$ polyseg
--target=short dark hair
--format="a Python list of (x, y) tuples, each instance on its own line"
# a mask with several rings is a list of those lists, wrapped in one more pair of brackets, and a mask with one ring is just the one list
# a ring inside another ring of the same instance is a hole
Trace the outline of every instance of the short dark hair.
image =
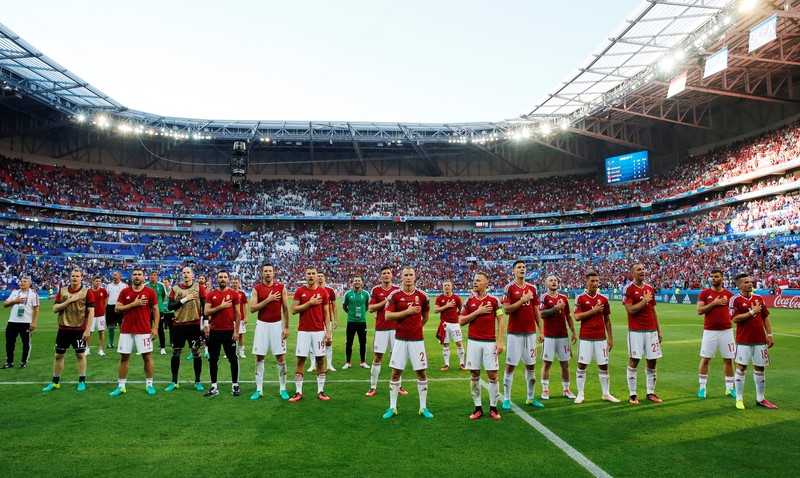
[(94, 276), (93, 279), (93, 281), (98, 279), (102, 280), (102, 277), (100, 276)]
[(389, 270), (390, 272), (392, 271), (392, 267), (388, 266), (389, 265), (384, 265), (380, 270), (379, 272), (383, 272), (385, 270)]
[(524, 265), (526, 265), (524, 260), (519, 259), (515, 261), (514, 261), (512, 265), (512, 269), (516, 267), (516, 265), (520, 263)]
[(641, 262), (634, 262), (630, 267), (630, 270), (631, 272), (637, 267), (635, 266), (642, 265), (644, 268), (644, 264)]
[(131, 272), (134, 273), (132, 272), (140, 271), (144, 276), (144, 269), (140, 267), (134, 267)]
[(711, 269), (710, 274), (719, 274), (723, 276), (724, 276), (724, 272), (721, 269), (717, 268), (713, 268), (715, 269)]
[(592, 277), (599, 277), (599, 275), (597, 271), (593, 270), (588, 270), (585, 275), (585, 279), (589, 279)]
[(266, 267), (273, 267), (274, 270), (274, 265), (272, 263), (268, 262), (265, 262), (261, 264), (261, 270), (264, 271), (262, 270)]
[(227, 275), (230, 275), (228, 271), (223, 269), (217, 272), (217, 276), (219, 276), (219, 274), (223, 274), (223, 273)]
[(741, 274), (737, 274), (734, 278), (734, 280), (737, 286), (738, 286), (740, 281), (744, 278), (746, 278), (750, 276), (750, 274), (748, 273), (739, 273)]

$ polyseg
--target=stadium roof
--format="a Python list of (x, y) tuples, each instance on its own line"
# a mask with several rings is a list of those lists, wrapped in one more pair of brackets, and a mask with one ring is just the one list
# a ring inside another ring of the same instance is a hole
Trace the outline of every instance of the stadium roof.
[[(182, 139), (240, 139), (289, 142), (358, 142), (377, 143), (400, 142), (411, 143), (416, 147), (425, 143), (486, 143), (514, 138), (530, 138), (533, 142), (581, 160), (592, 161), (592, 148), (580, 142), (589, 137), (630, 148), (659, 149), (658, 141), (651, 137), (653, 126), (679, 125), (709, 131), (721, 129), (720, 124), (712, 124), (710, 110), (742, 100), (799, 105), (796, 82), (799, 59), (800, 12), (796, 1), (768, 0), (758, 2), (761, 8), (744, 13), (730, 0), (645, 0), (631, 14), (577, 71), (522, 117), (499, 122), (449, 124), (301, 121), (258, 121), (176, 118), (128, 109), (43, 54), (0, 23), (0, 66), (1, 96), (17, 94), (59, 110), (72, 119), (107, 128), (119, 127), (120, 131)], [(753, 53), (747, 50), (748, 30), (774, 13), (781, 19), (779, 39)], [(728, 70), (707, 80), (702, 74), (702, 63), (723, 45), (732, 47)], [(684, 69), (690, 73), (686, 91), (674, 98), (666, 99), (667, 82)]]
[(651, 0), (640, 3), (631, 14), (591, 56), (565, 81), (542, 99), (527, 116), (550, 118), (567, 117), (588, 106), (625, 81), (632, 79), (647, 69), (685, 40), (702, 26), (732, 7), (732, 0)]

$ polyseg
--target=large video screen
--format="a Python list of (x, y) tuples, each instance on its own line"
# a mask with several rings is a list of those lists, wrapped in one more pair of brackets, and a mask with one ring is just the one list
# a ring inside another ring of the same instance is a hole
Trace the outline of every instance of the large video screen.
[(648, 151), (640, 151), (632, 153), (613, 157), (606, 158), (606, 177), (608, 185), (620, 184), (629, 182), (649, 179)]

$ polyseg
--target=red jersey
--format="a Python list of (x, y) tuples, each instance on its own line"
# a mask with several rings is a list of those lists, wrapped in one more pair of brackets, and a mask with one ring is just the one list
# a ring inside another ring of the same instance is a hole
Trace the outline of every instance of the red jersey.
[(543, 319), (544, 336), (551, 338), (559, 338), (568, 337), (566, 318), (570, 316), (569, 304), (568, 297), (563, 294), (558, 293), (553, 297), (549, 292), (541, 295), (539, 300), (540, 304), (539, 306), (540, 310), (548, 310), (554, 308), (559, 301), (563, 302), (565, 307), (560, 312), (555, 312), (550, 316)]
[(209, 318), (209, 324), (210, 330), (221, 331), (233, 331), (235, 323), (235, 315), (236, 307), (240, 307), (240, 298), (239, 293), (227, 287), (226, 290), (222, 291), (215, 289), (207, 294), (206, 302), (212, 309), (220, 306), (224, 301), (231, 300), (232, 306), (218, 311)]
[(521, 287), (514, 282), (510, 282), (504, 289), (504, 293), (502, 297), (502, 304), (513, 304), (519, 301), (522, 295), (527, 292), (531, 293), (533, 298), (527, 302), (514, 312), (508, 314), (508, 333), (519, 334), (528, 334), (536, 332), (535, 310), (539, 305), (538, 294), (536, 288), (532, 285), (526, 282)]
[(324, 289), (328, 294), (329, 304), (333, 305), (336, 301), (337, 295), (336, 296), (336, 292), (332, 287), (326, 286), (325, 285)]
[(395, 337), (397, 339), (411, 341), (419, 341), (424, 339), (422, 328), (422, 317), (430, 308), (428, 297), (426, 293), (416, 289), (410, 293), (406, 293), (403, 289), (398, 288), (388, 296), (385, 311), (396, 312), (402, 311), (414, 306), (421, 306), (421, 312), (416, 314), (410, 315), (396, 321), (389, 321), (397, 323)]
[(118, 298), (118, 303), (124, 305), (128, 305), (134, 302), (139, 297), (148, 299), (148, 304), (135, 307), (124, 313), (120, 333), (133, 334), (151, 334), (152, 329), (151, 320), (151, 310), (154, 305), (157, 307), (158, 303), (158, 299), (157, 295), (153, 289), (149, 287), (143, 286), (142, 290), (137, 292), (132, 287), (128, 287), (122, 290)]
[(107, 302), (109, 295), (106, 289), (101, 287), (96, 290), (92, 288), (92, 291), (94, 296), (94, 300), (95, 316), (99, 317), (103, 317), (105, 314), (105, 310)]
[(256, 296), (258, 302), (262, 302), (272, 293), (276, 293), (279, 300), (268, 303), (265, 307), (259, 310), (257, 320), (264, 322), (278, 322), (282, 320), (282, 307), (284, 294), (286, 294), (286, 290), (284, 285), (273, 281), (272, 285), (267, 286), (263, 283), (258, 284), (254, 287), (253, 292)]
[(474, 292), (467, 301), (461, 313), (462, 316), (466, 316), (474, 312), (483, 305), (488, 304), (492, 306), (492, 312), (478, 316), (468, 325), (468, 339), (482, 341), (496, 341), (496, 335), (495, 319), (498, 313), (502, 314), (502, 307), (499, 300), (494, 296), (487, 294), (480, 299)]
[(656, 331), (657, 327), (655, 315), (655, 310), (656, 304), (654, 288), (647, 283), (643, 283), (641, 287), (630, 281), (623, 289), (623, 296), (622, 303), (635, 305), (642, 301), (645, 293), (649, 292), (653, 297), (647, 305), (634, 314), (628, 314), (628, 329), (639, 331)]
[[(86, 309), (83, 313), (83, 321), (82, 325), (75, 327), (65, 325), (61, 325), (61, 321), (59, 318), (59, 330), (85, 330), (88, 324), (87, 325), (88, 313), (88, 308), (94, 308), (94, 304), (95, 298), (93, 290), (89, 288), (86, 295), (84, 308)], [(79, 294), (83, 287), (79, 287), (78, 289), (73, 289), (67, 285), (67, 292), (70, 294)], [(62, 301), (61, 294), (61, 288), (54, 299), (55, 303), (59, 303)], [(59, 314), (59, 317), (67, 311), (71, 305)]]
[(441, 294), (436, 298), (435, 305), (438, 307), (444, 307), (449, 301), (454, 300), (455, 302), (455, 306), (446, 309), (440, 313), (440, 320), (449, 323), (458, 323), (458, 316), (463, 304), (461, 299), (455, 293), (448, 296)]
[(233, 291), (238, 292), (239, 298), (240, 316), (243, 322), (247, 317), (248, 298), (244, 290)]
[[(385, 289), (380, 285), (373, 287), (371, 292), (369, 304), (376, 304), (381, 302), (388, 298), (389, 295), (394, 291), (400, 288), (394, 285), (390, 285), (388, 289)], [(385, 322), (385, 307), (376, 311), (376, 321), (375, 330), (394, 330), (397, 325), (395, 321)]]
[(725, 304), (716, 306), (704, 315), (704, 330), (726, 330), (732, 328), (732, 323), (731, 316), (729, 312), (730, 301), (734, 294), (727, 289), (717, 292), (710, 288), (702, 290), (697, 301), (701, 301), (707, 305), (720, 297), (726, 300)]
[(752, 294), (748, 298), (740, 294), (736, 294), (732, 299), (730, 303), (730, 318), (745, 313), (749, 314), (749, 310), (760, 304), (762, 307), (760, 312), (754, 316), (742, 322), (737, 323), (735, 342), (742, 345), (758, 345), (767, 343), (763, 320), (769, 316), (769, 312), (763, 300), (759, 295)]
[(575, 314), (587, 312), (591, 310), (595, 305), (604, 304), (603, 310), (588, 318), (582, 320), (579, 335), (579, 339), (593, 341), (606, 339), (606, 333), (604, 321), (609, 317), (611, 312), (610, 305), (607, 297), (597, 292), (594, 296), (589, 295), (586, 291), (577, 296), (575, 300), (574, 311)]
[(302, 305), (308, 302), (314, 297), (319, 297), (322, 301), (320, 304), (311, 306), (300, 313), (298, 331), (309, 331), (313, 332), (325, 330), (324, 313), (324, 307), (329, 304), (328, 295), (324, 289), (318, 287), (311, 289), (305, 286), (302, 286), (295, 291), (294, 299)]

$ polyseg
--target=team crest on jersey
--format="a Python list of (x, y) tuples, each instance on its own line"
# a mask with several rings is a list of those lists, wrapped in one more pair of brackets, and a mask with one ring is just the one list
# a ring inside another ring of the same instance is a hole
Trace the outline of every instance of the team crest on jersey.
[(303, 298), (307, 296), (306, 295), (305, 293), (300, 296), (303, 297)]

